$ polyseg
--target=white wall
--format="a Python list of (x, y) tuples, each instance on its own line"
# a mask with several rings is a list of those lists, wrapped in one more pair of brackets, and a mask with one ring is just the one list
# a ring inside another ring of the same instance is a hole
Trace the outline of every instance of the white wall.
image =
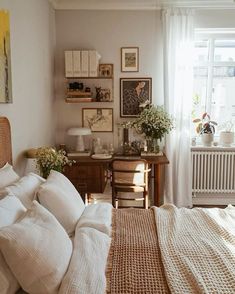
[[(93, 11), (64, 10), (60, 11), (56, 11), (56, 38), (57, 42), (56, 51), (56, 99), (57, 121), (57, 143), (72, 143), (66, 135), (66, 131), (70, 126), (82, 126), (81, 108), (100, 107), (109, 107), (114, 108), (114, 133), (93, 133), (94, 136), (102, 137), (103, 143), (114, 142), (117, 147), (117, 122), (120, 121), (119, 112), (120, 107), (119, 80), (120, 77), (152, 77), (153, 93), (152, 97), (154, 102), (160, 104), (162, 103), (163, 94), (162, 79), (163, 79), (162, 70), (163, 63), (162, 56), (161, 24), (160, 17), (160, 11)], [(65, 96), (64, 57), (64, 50), (73, 50), (76, 49), (96, 49), (102, 56), (101, 63), (114, 63), (114, 103), (100, 103), (66, 104), (64, 100)], [(139, 47), (140, 57), (140, 68), (138, 73), (121, 73), (120, 64), (120, 48), (127, 46), (135, 46)]]
[(201, 9), (195, 11), (195, 27), (198, 28), (235, 28), (235, 9), (210, 9), (212, 10), (206, 9), (203, 10)]
[(12, 70), (13, 104), (0, 104), (0, 115), (8, 117), (11, 123), (12, 132), (13, 157), (15, 166), (18, 172), (22, 174), (24, 172), (26, 161), (23, 155), (24, 150), (33, 147), (52, 144), (54, 133), (54, 110), (53, 106), (54, 76), (54, 46), (55, 42), (54, 25), (54, 11), (47, 0), (0, 0), (0, 7), (10, 11), (11, 52)]

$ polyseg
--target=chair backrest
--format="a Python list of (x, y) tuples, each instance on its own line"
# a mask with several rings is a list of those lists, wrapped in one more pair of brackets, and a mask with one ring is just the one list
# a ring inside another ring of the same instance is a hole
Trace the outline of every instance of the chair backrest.
[(148, 172), (148, 164), (146, 160), (138, 159), (114, 159), (112, 162), (112, 181), (113, 185), (121, 185), (126, 186), (131, 185), (140, 186), (144, 186), (147, 184)]

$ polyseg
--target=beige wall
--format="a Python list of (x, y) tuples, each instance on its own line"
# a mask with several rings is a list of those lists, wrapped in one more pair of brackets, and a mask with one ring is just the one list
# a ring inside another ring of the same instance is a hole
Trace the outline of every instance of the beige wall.
[[(118, 137), (117, 128), (117, 122), (120, 121), (119, 112), (119, 77), (152, 77), (153, 91), (153, 101), (161, 105), (163, 95), (162, 78), (162, 67), (163, 63), (162, 58), (162, 47), (161, 30), (160, 11), (77, 11), (65, 10), (63, 11), (56, 11), (56, 38), (57, 42), (56, 51), (56, 96), (57, 126), (56, 139), (57, 143), (74, 143), (65, 135), (67, 129), (72, 126), (81, 126), (82, 122), (81, 113), (81, 108), (98, 107), (110, 107), (114, 108), (114, 133), (95, 133), (93, 136), (101, 137), (103, 143), (113, 143), (117, 146)], [(64, 71), (64, 50), (71, 49), (96, 49), (102, 56), (101, 63), (114, 63), (114, 103), (94, 103), (72, 104), (66, 104), (64, 100), (65, 96)], [(138, 46), (140, 54), (140, 69), (138, 73), (121, 73), (120, 68), (120, 48), (126, 46)]]
[(23, 158), (23, 151), (34, 146), (48, 145), (53, 143), (54, 129), (54, 120), (53, 93), (54, 89), (53, 85), (54, 71), (54, 11), (47, 0), (0, 0), (0, 7), (10, 11), (11, 50), (12, 70), (13, 104), (0, 104), (0, 115), (8, 117), (11, 123), (12, 131), (13, 154), (14, 164), (18, 172), (22, 174), (24, 173), (27, 161)]

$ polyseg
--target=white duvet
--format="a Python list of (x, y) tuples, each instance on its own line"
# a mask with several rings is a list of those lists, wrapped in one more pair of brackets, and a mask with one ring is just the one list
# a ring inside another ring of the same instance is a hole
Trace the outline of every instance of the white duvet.
[(86, 207), (86, 208), (77, 225), (74, 238), (74, 247), (73, 252), (68, 270), (62, 282), (60, 289), (59, 294), (101, 294), (105, 293), (106, 285), (105, 269), (111, 240), (110, 233), (111, 235), (112, 209), (112, 205), (105, 203), (96, 204)]

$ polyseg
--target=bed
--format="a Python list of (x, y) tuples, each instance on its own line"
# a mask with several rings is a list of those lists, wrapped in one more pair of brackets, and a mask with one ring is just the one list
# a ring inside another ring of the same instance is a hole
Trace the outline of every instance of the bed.
[[(30, 291), (29, 293), (89, 294), (110, 293), (188, 293), (235, 293), (235, 208), (231, 205), (224, 209), (213, 208), (209, 209), (198, 208), (194, 209), (178, 208), (170, 204), (159, 207), (154, 207), (148, 210), (134, 209), (122, 209), (116, 210), (108, 203), (89, 205), (83, 211), (76, 224), (74, 234), (69, 237), (72, 243), (71, 255), (66, 270), (60, 279), (59, 286), (55, 290), (42, 292), (35, 290)], [(6, 119), (0, 118), (0, 167), (6, 163), (12, 161), (11, 154), (10, 125)]]

